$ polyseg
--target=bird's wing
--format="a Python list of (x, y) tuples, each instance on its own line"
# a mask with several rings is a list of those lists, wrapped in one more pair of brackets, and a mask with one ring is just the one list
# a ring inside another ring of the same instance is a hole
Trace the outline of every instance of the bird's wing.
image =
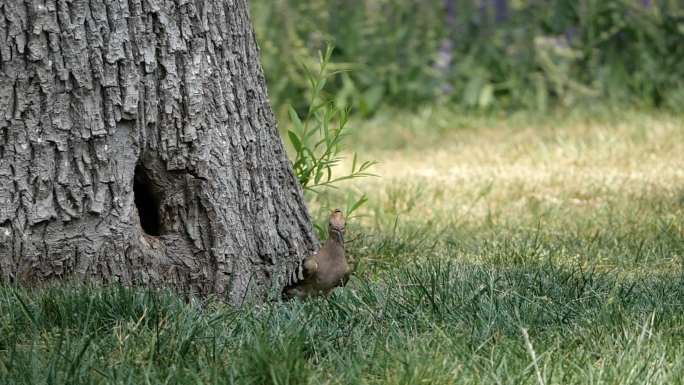
[(304, 269), (304, 275), (306, 276), (310, 276), (314, 274), (315, 274), (318, 269), (318, 264), (316, 260), (312, 257), (307, 257), (304, 261), (303, 265)]

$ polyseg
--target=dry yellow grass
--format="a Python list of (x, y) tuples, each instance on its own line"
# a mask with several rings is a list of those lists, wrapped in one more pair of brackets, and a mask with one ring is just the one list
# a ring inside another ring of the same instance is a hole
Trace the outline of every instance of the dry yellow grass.
[[(547, 119), (518, 121), (474, 118), (463, 123), (463, 118), (457, 119), (454, 127), (448, 127), (448, 117), (428, 117), (419, 122), (400, 119), (367, 122), (360, 126), (358, 132), (367, 133), (366, 138), (357, 137), (357, 144), (363, 148), (361, 156), (380, 162), (373, 171), (382, 177), (355, 180), (349, 183), (351, 187), (367, 194), (385, 211), (410, 217), (479, 220), (493, 213), (514, 219), (522, 215), (539, 215), (549, 208), (568, 215), (594, 210), (600, 206), (613, 205), (627, 209), (638, 199), (677, 200), (684, 190), (684, 122), (676, 117), (630, 112), (608, 119), (588, 120), (582, 117), (570, 117), (553, 123)], [(415, 145), (392, 145), (394, 137), (410, 138), (414, 132), (418, 133), (423, 124), (423, 137), (414, 137)], [(442, 121), (442, 127), (434, 129), (435, 121)], [(347, 169), (350, 164), (341, 164), (341, 169)], [(568, 218), (557, 218), (561, 223)]]

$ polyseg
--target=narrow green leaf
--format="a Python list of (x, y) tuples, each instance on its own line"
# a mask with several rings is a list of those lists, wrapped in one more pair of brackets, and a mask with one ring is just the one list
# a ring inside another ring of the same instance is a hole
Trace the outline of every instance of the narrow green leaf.
[(349, 208), (347, 208), (346, 216), (348, 217), (355, 211), (368, 201), (366, 194), (362, 194), (362, 196)]
[(290, 119), (291, 122), (300, 135), (303, 135), (304, 131), (305, 131), (304, 126), (297, 113), (291, 105), (289, 106), (288, 107), (288, 112)]
[(288, 136), (291, 143), (297, 153), (298, 154), (302, 152), (302, 144), (296, 133), (291, 130), (288, 130)]

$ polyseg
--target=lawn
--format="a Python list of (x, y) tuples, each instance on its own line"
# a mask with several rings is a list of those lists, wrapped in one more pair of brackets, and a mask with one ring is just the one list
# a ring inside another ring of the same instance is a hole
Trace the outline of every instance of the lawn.
[(347, 191), (368, 194), (369, 201), (348, 222), (349, 251), (358, 261), (357, 273), (348, 286), (325, 298), (233, 308), (213, 301), (179, 298), (171, 293), (124, 289), (63, 286), (35, 290), (0, 288), (0, 384), (462, 384), (684, 384), (684, 124), (681, 117), (642, 111), (617, 111), (477, 116), (427, 108), (413, 113), (381, 114), (368, 121), (356, 123), (351, 145), (362, 157), (380, 162), (374, 171), (382, 177), (353, 180), (341, 189), (310, 198), (313, 217), (322, 222), (327, 208), (344, 201)]

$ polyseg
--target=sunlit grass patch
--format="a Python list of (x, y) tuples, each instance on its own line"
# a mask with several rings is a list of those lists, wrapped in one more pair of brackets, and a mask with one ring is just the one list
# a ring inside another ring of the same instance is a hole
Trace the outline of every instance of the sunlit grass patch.
[[(362, 124), (355, 139), (369, 150), (364, 155), (379, 162), (375, 170), (382, 178), (368, 178), (349, 183), (350, 188), (369, 196), (369, 204), (360, 212), (356, 222), (368, 243), (359, 249), (371, 261), (391, 259), (400, 263), (405, 259), (422, 258), (426, 252), (396, 253), (405, 243), (420, 244), (423, 250), (449, 250), (445, 256), (473, 261), (511, 263), (500, 252), (520, 239), (533, 239), (548, 250), (540, 252), (519, 251), (517, 259), (533, 263), (548, 257), (565, 264), (578, 261), (608, 268), (620, 266), (634, 273), (650, 271), (676, 271), (680, 270), (684, 219), (684, 122), (673, 116), (625, 111), (603, 115), (593, 120), (578, 112), (552, 119), (527, 115), (511, 119), (484, 117), (463, 117), (445, 110), (432, 110), (419, 121), (419, 117), (382, 118)], [(416, 145), (411, 147), (392, 144), (392, 138), (414, 132), (426, 132), (427, 139), (416, 138)], [(332, 192), (318, 200), (323, 206), (339, 200), (341, 192)], [(439, 140), (430, 139), (432, 129), (437, 131)], [(477, 253), (463, 247), (476, 244)], [(388, 140), (372, 139), (374, 135), (381, 135)], [(450, 117), (453, 128), (446, 128)], [(450, 249), (456, 243), (460, 248)]]

